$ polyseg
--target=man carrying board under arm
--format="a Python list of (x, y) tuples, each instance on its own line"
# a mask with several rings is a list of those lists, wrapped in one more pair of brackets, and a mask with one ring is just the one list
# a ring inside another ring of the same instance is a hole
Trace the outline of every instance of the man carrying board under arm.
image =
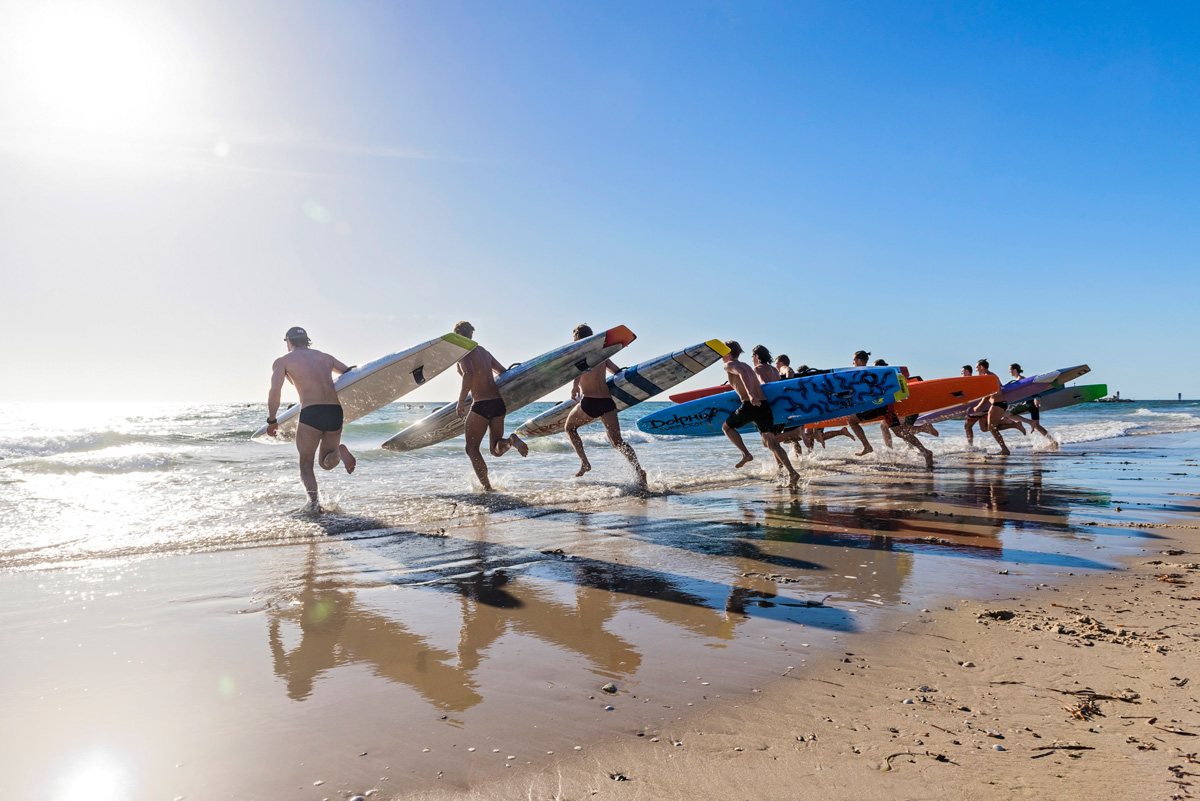
[(285, 335), (288, 353), (275, 361), (268, 400), (268, 435), (274, 437), (278, 428), (276, 417), (280, 404), (282, 388), (285, 378), (295, 386), (301, 406), (296, 438), (301, 478), (309, 499), (307, 510), (321, 513), (313, 464), (319, 448), (319, 461), (323, 469), (332, 471), (341, 461), (349, 474), (354, 472), (357, 460), (340, 440), (343, 422), (343, 411), (334, 388), (333, 374), (341, 375), (351, 369), (332, 356), (310, 348), (311, 341), (303, 327), (292, 327)]
[[(482, 346), (477, 346), (458, 362), (457, 368), (463, 379), (456, 410), (459, 418), (465, 420), (465, 449), (478, 479), (486, 492), (492, 492), (487, 465), (479, 450), (485, 433), (489, 433), (489, 451), (495, 457), (501, 457), (511, 448), (516, 448), (522, 457), (528, 456), (528, 446), (514, 434), (504, 438), (504, 423), (507, 410), (496, 383), (494, 376), (505, 372), (505, 368)], [(473, 338), (474, 328), (469, 322), (461, 321), (454, 326), (454, 333), (469, 338)], [(468, 395), (472, 402), (468, 411)]]
[(742, 454), (742, 458), (735, 467), (740, 468), (753, 459), (737, 429), (752, 422), (760, 433), (764, 445), (771, 451), (780, 467), (784, 468), (789, 476), (788, 487), (796, 487), (799, 477), (779, 443), (772, 412), (765, 398), (759, 378), (751, 367), (738, 359), (743, 351), (739, 343), (731, 340), (724, 343), (729, 350), (722, 358), (729, 383), (742, 402), (740, 407), (726, 420), (722, 427), (723, 432)]
[[(634, 450), (622, 437), (617, 409), (608, 387), (607, 372), (618, 373), (619, 369), (609, 358), (576, 378), (571, 393), (572, 399), (579, 399), (579, 404), (569, 413), (565, 428), (568, 438), (581, 460), (581, 468), (575, 477), (581, 477), (591, 469), (578, 429), (598, 419), (602, 421), (612, 447), (621, 453), (632, 464), (639, 489), (646, 489), (647, 475), (640, 465)], [(574, 330), (574, 340), (578, 341), (594, 335), (592, 329), (583, 323)]]

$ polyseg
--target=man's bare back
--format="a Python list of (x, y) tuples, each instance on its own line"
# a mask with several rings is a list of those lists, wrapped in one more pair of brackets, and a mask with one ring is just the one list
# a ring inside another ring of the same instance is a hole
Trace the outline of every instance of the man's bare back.
[(472, 401), (476, 401), (497, 399), (501, 397), (495, 380), (495, 374), (504, 372), (504, 368), (485, 348), (477, 345), (474, 349), (460, 360), (457, 368), (459, 373), (468, 379), (467, 383)]
[(277, 359), (274, 365), (275, 371), (282, 371), (284, 375), (295, 387), (302, 407), (317, 404), (338, 404), (338, 400), (332, 376), (333, 371), (340, 374), (348, 371), (348, 367), (332, 356), (310, 348), (301, 348), (293, 351)]
[(773, 366), (769, 364), (758, 364), (753, 367), (755, 373), (761, 384), (769, 383), (781, 380), (780, 372)]
[(610, 360), (606, 360), (580, 375), (578, 379), (578, 386), (580, 395), (591, 398), (610, 398), (611, 395), (607, 381), (607, 372), (617, 373), (620, 369)]
[(354, 473), (357, 460), (340, 440), (343, 417), (343, 411), (334, 388), (333, 373), (344, 374), (351, 369), (332, 356), (309, 348), (310, 340), (304, 328), (295, 327), (287, 332), (288, 353), (274, 361), (268, 400), (268, 436), (276, 436), (278, 425), (276, 416), (281, 400), (281, 392), (285, 379), (295, 385), (301, 407), (296, 436), (301, 479), (309, 498), (308, 510), (320, 513), (321, 509), (313, 465), (315, 458), (325, 470), (331, 470), (341, 462), (348, 473)]
[(740, 361), (730, 361), (725, 364), (725, 370), (727, 374), (729, 383), (742, 401), (747, 402), (761, 401), (765, 400), (759, 378), (750, 366)]

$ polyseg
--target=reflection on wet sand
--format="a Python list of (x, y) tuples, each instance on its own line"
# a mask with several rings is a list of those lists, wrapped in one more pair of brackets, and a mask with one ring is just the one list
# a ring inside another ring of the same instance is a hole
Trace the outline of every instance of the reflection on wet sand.
[[(889, 605), (905, 600), (919, 555), (977, 557), (1100, 568), (1105, 565), (1080, 558), (1005, 549), (1004, 531), (1026, 529), (1082, 537), (1070, 520), (1072, 507), (1106, 505), (1109, 494), (1053, 483), (1036, 462), (1030, 469), (1010, 470), (1007, 465), (966, 466), (952, 476), (876, 477), (869, 485), (814, 484), (796, 494), (765, 495), (755, 490), (660, 498), (627, 503), (617, 509), (536, 514), (518, 521), (457, 529), (458, 536), (426, 536), (378, 527), (370, 538), (342, 541), (337, 549), (314, 545), (291, 606), (278, 604), (269, 610), (268, 637), (276, 675), (286, 681), (290, 699), (308, 699), (321, 675), (352, 664), (368, 665), (375, 676), (408, 686), (442, 712), (462, 712), (481, 703), (485, 674), (502, 638), (526, 638), (584, 659), (593, 673), (619, 680), (637, 676), (646, 669), (647, 636), (661, 637), (661, 627), (628, 624), (630, 620), (656, 621), (717, 647), (737, 641), (739, 628), (751, 620), (784, 621), (832, 631), (851, 631), (860, 625), (847, 610), (818, 604), (824, 598)], [(458, 626), (457, 646), (437, 645), (419, 611), (376, 603), (362, 592), (388, 585), (405, 593), (419, 592), (436, 607), (436, 618)]]
[[(367, 571), (346, 569), (345, 560), (353, 560), (355, 552), (332, 553), (313, 545), (306, 571), (290, 605), (274, 604), (268, 610), (268, 636), (275, 673), (287, 683), (289, 698), (308, 699), (319, 676), (336, 668), (357, 663), (370, 665), (375, 676), (410, 686), (441, 711), (462, 711), (479, 703), (477, 672), (485, 668), (488, 652), (505, 633), (523, 635), (585, 658), (596, 673), (618, 679), (638, 672), (643, 660), (637, 645), (609, 630), (619, 613), (639, 612), (695, 636), (720, 641), (732, 640), (737, 627), (751, 615), (777, 617), (772, 611), (807, 612), (806, 624), (845, 631), (855, 627), (843, 610), (809, 610), (806, 604), (777, 598), (771, 584), (740, 579), (731, 584), (552, 552), (545, 554), (491, 542), (399, 534), (393, 539), (357, 543), (358, 549), (370, 551), (372, 572), (378, 574), (380, 556), (395, 567), (385, 581), (404, 590), (452, 594), (457, 598), (459, 634), (456, 652), (435, 646), (403, 623), (404, 612), (378, 609), (359, 601), (354, 579)], [(734, 558), (734, 570), (764, 565), (761, 561)], [(561, 587), (570, 587), (574, 603), (561, 601)], [(808, 562), (785, 559), (785, 564), (810, 566)]]
[[(463, 711), (481, 700), (465, 673), (448, 664), (454, 657), (453, 653), (430, 646), (423, 638), (409, 631), (398, 621), (360, 605), (334, 576), (322, 576), (318, 570), (320, 552), (314, 545), (309, 556), (309, 568), (295, 605), (269, 611), (268, 636), (276, 675), (286, 681), (289, 697), (298, 701), (308, 698), (319, 675), (340, 666), (358, 663), (371, 665), (376, 676), (410, 686), (438, 708)], [(299, 628), (299, 644), (289, 651), (285, 647), (284, 625), (289, 623)]]

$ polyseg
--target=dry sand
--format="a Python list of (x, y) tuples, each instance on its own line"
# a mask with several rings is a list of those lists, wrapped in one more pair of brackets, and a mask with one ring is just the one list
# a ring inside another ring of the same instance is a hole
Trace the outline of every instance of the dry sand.
[(667, 798), (825, 799), (1018, 798), (1067, 799), (1177, 799), (1200, 794), (1200, 702), (1196, 698), (1200, 664), (1196, 615), (1200, 599), (1200, 555), (1193, 551), (1199, 527), (1194, 518), (1149, 527), (1155, 536), (1145, 553), (1114, 572), (1083, 577), (1063, 573), (1057, 581), (1033, 585), (1012, 574), (1011, 592), (985, 602), (952, 600), (898, 617), (881, 632), (846, 636), (844, 651), (819, 657), (801, 670), (782, 669), (780, 678), (741, 702), (716, 706), (660, 730), (626, 733), (532, 771), (518, 773), (462, 793), (405, 794), (404, 798), (660, 799)]

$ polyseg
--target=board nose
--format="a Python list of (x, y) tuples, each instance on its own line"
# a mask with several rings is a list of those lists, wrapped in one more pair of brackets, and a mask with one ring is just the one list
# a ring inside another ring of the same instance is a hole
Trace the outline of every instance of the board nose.
[(608, 329), (605, 333), (605, 347), (609, 347), (620, 344), (626, 346), (635, 340), (636, 336), (630, 329), (623, 325)]

